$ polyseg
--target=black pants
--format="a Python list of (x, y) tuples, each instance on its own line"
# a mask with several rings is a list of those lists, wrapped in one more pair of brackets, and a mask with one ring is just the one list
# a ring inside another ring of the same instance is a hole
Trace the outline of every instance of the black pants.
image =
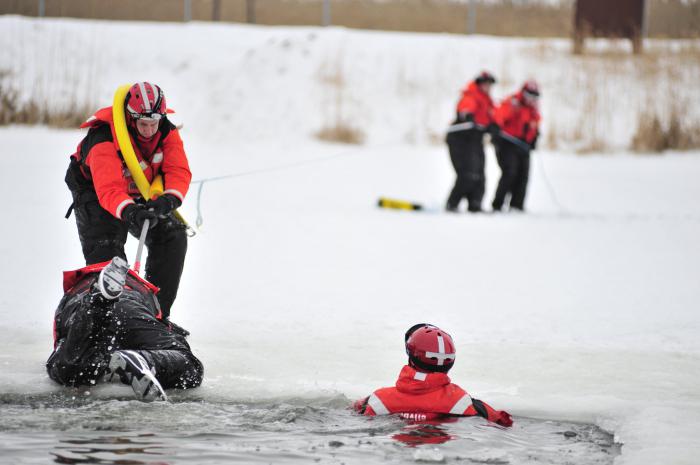
[(122, 298), (115, 301), (107, 301), (93, 294), (77, 296), (78, 301), (69, 306), (61, 324), (63, 337), (57, 341), (56, 347), (46, 363), (47, 371), (51, 379), (63, 385), (72, 386), (93, 385), (101, 380), (107, 369), (111, 353), (117, 350), (134, 350), (144, 357), (151, 367), (156, 369), (155, 375), (164, 389), (177, 388), (184, 389), (196, 387), (201, 384), (203, 373), (202, 364), (191, 352), (184, 338), (172, 332), (167, 325), (157, 320), (134, 298), (135, 292), (125, 291)]
[[(87, 184), (79, 178), (80, 173), (72, 162), (65, 179), (73, 195), (73, 204), (79, 236), (86, 265), (107, 261), (116, 256), (126, 259), (124, 248), (129, 231), (135, 237), (139, 237), (141, 231), (129, 230), (128, 225), (115, 217), (101, 207), (91, 183)], [(170, 214), (166, 219), (159, 219), (158, 224), (148, 232), (145, 243), (149, 251), (145, 267), (146, 279), (161, 289), (158, 296), (164, 317), (169, 317), (171, 308), (176, 297), (187, 251), (187, 240), (186, 227)]]
[(485, 189), (485, 158), (483, 144), (483, 133), (477, 129), (448, 133), (447, 142), (451, 160), (457, 176), (455, 183), (447, 202), (447, 207), (453, 209), (457, 208), (462, 199), (466, 198), (468, 202), (468, 210), (474, 212), (480, 211)]
[(530, 160), (530, 153), (527, 151), (506, 140), (500, 140), (496, 147), (496, 154), (497, 160), (502, 172), (492, 205), (494, 210), (502, 210), (507, 197), (510, 196), (510, 200), (509, 205), (511, 209), (524, 210), (524, 204), (529, 176)]

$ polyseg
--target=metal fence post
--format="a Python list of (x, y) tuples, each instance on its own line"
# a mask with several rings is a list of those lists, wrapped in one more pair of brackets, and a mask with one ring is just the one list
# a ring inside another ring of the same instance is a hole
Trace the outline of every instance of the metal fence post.
[(45, 15), (45, 0), (39, 0), (38, 3), (38, 17), (44, 17)]
[(331, 24), (331, 0), (323, 0), (322, 19), (322, 26), (330, 26)]
[(472, 34), (472, 35), (476, 33), (476, 7), (475, 0), (469, 0), (468, 6), (467, 19), (467, 34)]
[(213, 1), (212, 12), (212, 21), (216, 21), (217, 22), (221, 20), (221, 0), (215, 0)]
[(192, 7), (191, 0), (183, 0), (183, 11), (184, 9), (183, 18), (184, 22), (188, 22), (191, 21), (192, 17)]
[(246, 0), (246, 19), (247, 23), (254, 24), (256, 23), (255, 8), (255, 0)]

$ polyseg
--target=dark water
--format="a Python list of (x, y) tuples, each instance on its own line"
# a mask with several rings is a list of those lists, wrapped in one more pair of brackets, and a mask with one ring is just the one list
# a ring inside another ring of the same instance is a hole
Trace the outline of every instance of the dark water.
[(530, 419), (516, 417), (514, 427), (507, 429), (492, 425), (479, 418), (467, 418), (448, 423), (432, 424), (409, 424), (395, 418), (367, 418), (358, 416), (347, 410), (348, 400), (342, 396), (311, 399), (293, 399), (240, 402), (183, 397), (172, 402), (147, 404), (127, 399), (95, 399), (91, 396), (61, 393), (36, 396), (0, 395), (0, 464), (109, 464), (136, 465), (250, 463), (296, 464), (309, 463), (345, 464), (390, 463), (454, 463), (499, 465), (531, 463), (544, 464), (611, 464), (619, 449), (611, 435), (592, 425)]

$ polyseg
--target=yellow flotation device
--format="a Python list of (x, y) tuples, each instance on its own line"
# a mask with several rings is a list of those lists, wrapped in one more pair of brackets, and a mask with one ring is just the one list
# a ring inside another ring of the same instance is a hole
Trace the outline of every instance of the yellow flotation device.
[[(119, 87), (116, 91), (114, 95), (112, 111), (115, 131), (118, 144), (126, 165), (139, 191), (145, 200), (149, 200), (157, 197), (163, 193), (164, 188), (162, 175), (157, 175), (154, 179), (152, 184), (149, 183), (139, 163), (133, 148), (126, 124), (126, 119), (124, 109), (125, 98), (131, 86), (130, 84), (126, 84)], [(175, 217), (187, 227), (188, 235), (193, 236), (196, 232), (187, 222), (176, 209), (173, 213)]]
[(380, 197), (377, 202), (377, 206), (381, 208), (393, 209), (404, 210), (422, 210), (425, 208), (420, 204), (419, 204), (408, 201), (384, 197)]

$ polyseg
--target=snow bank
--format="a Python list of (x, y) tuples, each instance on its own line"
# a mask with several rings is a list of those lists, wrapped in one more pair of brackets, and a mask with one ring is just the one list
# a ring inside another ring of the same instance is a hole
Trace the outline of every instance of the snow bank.
[[(202, 197), (203, 231), (192, 240), (174, 319), (192, 331), (191, 344), (206, 365), (206, 383), (195, 395), (213, 399), (256, 399), (284, 396), (317, 397), (339, 392), (351, 399), (393, 382), (403, 362), (402, 334), (409, 325), (425, 320), (444, 326), (457, 340), (459, 357), (451, 376), (475, 396), (521, 416), (595, 422), (614, 432), (624, 445), (619, 464), (694, 463), (698, 455), (700, 362), (698, 260), (700, 154), (671, 154), (662, 157), (602, 156), (579, 157), (555, 152), (538, 153), (533, 161), (528, 215), (479, 216), (399, 213), (374, 209), (377, 195), (391, 195), (441, 206), (454, 179), (444, 147), (405, 143), (443, 129), (463, 79), (485, 65), (517, 79), (530, 41), (433, 35), (375, 33), (330, 29), (116, 23), (0, 18), (0, 63), (23, 77), (25, 96), (45, 82), (45, 96), (69, 96), (60, 74), (67, 66), (85, 89), (107, 105), (117, 84), (145, 78), (161, 83), (185, 125), (183, 134), (196, 178), (267, 169), (271, 171), (205, 184)], [(13, 127), (1, 129), (0, 192), (7, 208), (0, 249), (7, 265), (0, 272), (0, 392), (27, 393), (55, 390), (42, 370), (49, 351), (52, 312), (61, 295), (60, 271), (82, 265), (74, 223), (61, 217), (71, 201), (62, 180), (67, 158), (79, 140), (81, 132)], [(333, 115), (334, 90), (318, 76), (340, 59), (346, 82), (342, 111), (370, 135), (367, 147), (345, 147), (314, 142), (309, 136)], [(154, 42), (150, 56), (121, 45), (146, 36), (168, 39)], [(489, 153), (487, 200), (492, 195), (498, 171)], [(195, 188), (182, 209), (190, 221), (196, 217)], [(293, 168), (276, 169), (285, 164), (330, 156), (334, 158)], [(548, 109), (558, 94), (545, 92), (545, 119), (558, 121)], [(563, 208), (558, 207), (545, 183), (545, 174)], [(541, 81), (565, 83), (553, 72)]]
[(21, 97), (60, 108), (110, 102), (114, 87), (141, 77), (160, 83), (189, 128), (215, 141), (247, 141), (270, 138), (303, 140), (333, 121), (362, 130), (368, 143), (440, 143), (462, 88), (480, 69), (491, 69), (500, 80), (493, 93), (498, 100), (514, 92), (524, 80), (533, 77), (542, 84), (543, 144), (552, 148), (584, 150), (599, 147), (618, 150), (628, 148), (641, 114), (657, 113), (664, 122), (675, 109), (689, 128), (700, 126), (700, 108), (687, 103), (700, 100), (700, 89), (696, 84), (700, 71), (700, 41), (649, 41), (646, 54), (635, 58), (625, 47), (628, 43), (591, 42), (589, 56), (571, 56), (568, 39), (520, 39), (454, 35), (357, 31), (340, 28), (270, 27), (200, 23), (179, 24), (65, 20), (38, 20), (7, 16), (0, 18), (0, 71), (10, 72), (2, 79), (6, 87), (17, 89)]

